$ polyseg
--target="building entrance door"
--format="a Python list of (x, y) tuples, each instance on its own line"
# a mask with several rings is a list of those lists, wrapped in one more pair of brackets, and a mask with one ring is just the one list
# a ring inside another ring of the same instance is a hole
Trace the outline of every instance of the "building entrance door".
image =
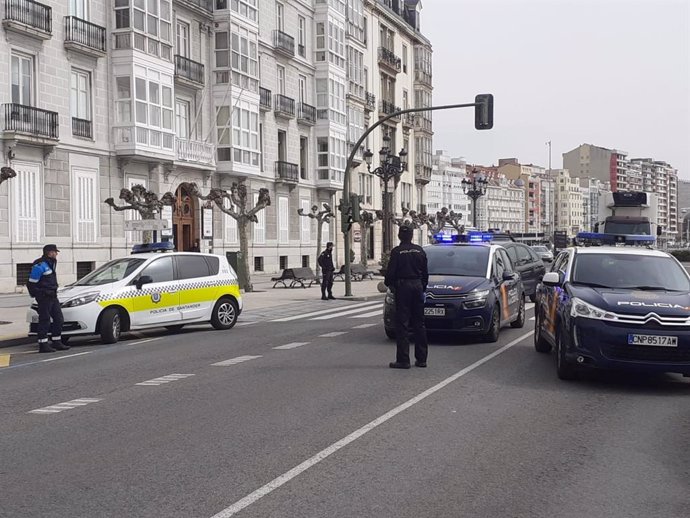
[(181, 186), (175, 191), (177, 199), (173, 216), (173, 236), (175, 249), (178, 251), (191, 251), (195, 246), (197, 238), (196, 209), (195, 199)]

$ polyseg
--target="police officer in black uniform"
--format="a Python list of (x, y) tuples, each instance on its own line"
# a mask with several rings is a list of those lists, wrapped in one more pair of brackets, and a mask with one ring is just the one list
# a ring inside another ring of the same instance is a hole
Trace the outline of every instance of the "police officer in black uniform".
[(334, 274), (335, 269), (332, 257), (333, 245), (332, 241), (326, 244), (326, 249), (320, 254), (317, 261), (322, 271), (322, 279), (321, 286), (322, 300), (334, 300), (335, 298), (332, 293)]
[(426, 255), (422, 247), (412, 243), (413, 230), (410, 226), (402, 225), (399, 230), (398, 236), (401, 242), (399, 246), (392, 249), (385, 278), (385, 284), (395, 293), (396, 309), (396, 334), (397, 348), (396, 361), (389, 364), (390, 368), (403, 369), (410, 369), (409, 344), (409, 332), (410, 326), (414, 334), (415, 346), (415, 366), (420, 367), (427, 367), (428, 346), (424, 321), (424, 299), (428, 281), (428, 267)]

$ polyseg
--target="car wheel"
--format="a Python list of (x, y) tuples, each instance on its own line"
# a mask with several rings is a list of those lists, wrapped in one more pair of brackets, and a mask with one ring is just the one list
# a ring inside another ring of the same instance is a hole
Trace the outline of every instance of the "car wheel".
[(121, 334), (122, 319), (120, 312), (117, 308), (107, 308), (103, 313), (101, 317), (100, 328), (100, 334), (102, 343), (107, 344), (117, 343)]
[(70, 336), (66, 336), (62, 335), (60, 340), (63, 345), (68, 345), (68, 343), (71, 337)]
[(490, 343), (494, 343), (498, 341), (500, 332), (500, 309), (498, 305), (495, 305), (491, 317), (491, 323), (489, 329), (484, 336), (484, 341)]
[(389, 328), (385, 328), (385, 333), (388, 338), (392, 340), (394, 340), (396, 339), (396, 335), (394, 330)]
[(218, 330), (227, 330), (232, 328), (237, 321), (238, 309), (237, 303), (232, 298), (225, 297), (218, 300), (213, 309), (211, 323), (214, 328)]
[(543, 337), (542, 331), (542, 318), (538, 307), (535, 313), (534, 345), (536, 351), (540, 353), (549, 353), (552, 348), (551, 344)]
[(511, 328), (523, 328), (525, 323), (525, 300), (524, 293), (520, 299), (520, 303), (518, 315), (517, 319), (511, 323)]
[(558, 332), (556, 339), (556, 351), (557, 375), (559, 379), (569, 381), (577, 378), (577, 370), (576, 366), (569, 362), (565, 356), (565, 348), (564, 348), (561, 336), (561, 332)]
[(176, 325), (171, 325), (165, 326), (166, 329), (171, 332), (177, 332), (181, 330), (184, 326), (184, 324), (178, 324)]

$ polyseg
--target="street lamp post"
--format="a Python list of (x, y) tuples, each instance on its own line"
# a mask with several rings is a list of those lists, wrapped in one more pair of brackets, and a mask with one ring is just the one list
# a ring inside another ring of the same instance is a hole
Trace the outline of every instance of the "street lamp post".
[(477, 202), (479, 198), (485, 195), (488, 182), (483, 176), (477, 176), (477, 171), (473, 169), (471, 179), (464, 178), (461, 183), (462, 185), (463, 193), (471, 199), (473, 203), (473, 227), (477, 229)]
[(373, 153), (368, 148), (364, 153), (364, 158), (367, 164), (368, 171), (381, 179), (383, 183), (383, 198), (382, 202), (383, 216), (383, 253), (390, 253), (391, 247), (390, 224), (391, 220), (389, 194), (388, 186), (391, 179), (395, 180), (394, 181), (393, 193), (395, 191), (401, 175), (405, 170), (407, 165), (404, 161), (407, 155), (406, 149), (401, 149), (398, 157), (392, 154), (390, 148), (390, 138), (387, 134), (383, 139), (384, 145), (379, 152), (379, 167), (372, 170), (371, 168)]

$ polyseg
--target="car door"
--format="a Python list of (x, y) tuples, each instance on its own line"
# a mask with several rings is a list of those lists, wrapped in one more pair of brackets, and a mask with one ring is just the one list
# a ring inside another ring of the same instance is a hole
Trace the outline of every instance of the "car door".
[[(210, 319), (211, 310), (216, 301), (218, 288), (213, 280), (213, 276), (217, 275), (219, 267), (219, 262), (217, 258), (198, 254), (176, 254), (176, 277), (179, 281), (180, 293), (180, 308), (183, 320), (189, 320)], [(214, 272), (210, 270), (214, 265)]]
[[(555, 342), (558, 305), (560, 294), (563, 288), (552, 286), (548, 286), (542, 285), (544, 295), (540, 302), (539, 308), (541, 331), (546, 338), (551, 342)], [(567, 251), (563, 251), (557, 257), (551, 270), (559, 273), (564, 280), (570, 255)]]
[[(510, 321), (511, 317), (515, 310), (511, 308), (511, 304), (509, 298), (509, 290), (516, 280), (504, 278), (507, 271), (512, 271), (512, 266), (505, 250), (501, 248), (497, 248), (494, 253), (493, 260), (493, 274), (495, 285), (497, 286), (499, 302), (501, 309), (501, 318), (502, 324)], [(507, 264), (510, 270), (506, 269)]]
[(521, 292), (520, 288), (521, 282), (521, 275), (515, 268), (506, 250), (498, 250), (503, 260), (505, 271), (513, 275), (512, 279), (505, 280), (504, 283), (506, 290), (511, 321), (516, 317), (520, 307), (520, 300)]
[(181, 317), (179, 309), (179, 297), (178, 282), (174, 277), (173, 257), (169, 255), (163, 255), (152, 261), (137, 275), (132, 284), (136, 286), (138, 280), (148, 276), (152, 282), (143, 284), (140, 289), (136, 288), (132, 300), (133, 311), (130, 317), (132, 327), (163, 325), (167, 323), (179, 321)]
[(521, 275), (523, 284), (526, 292), (529, 296), (535, 292), (537, 280), (537, 275), (536, 264), (532, 259), (529, 249), (526, 245), (518, 244), (514, 247), (516, 252), (518, 264), (518, 269)]

